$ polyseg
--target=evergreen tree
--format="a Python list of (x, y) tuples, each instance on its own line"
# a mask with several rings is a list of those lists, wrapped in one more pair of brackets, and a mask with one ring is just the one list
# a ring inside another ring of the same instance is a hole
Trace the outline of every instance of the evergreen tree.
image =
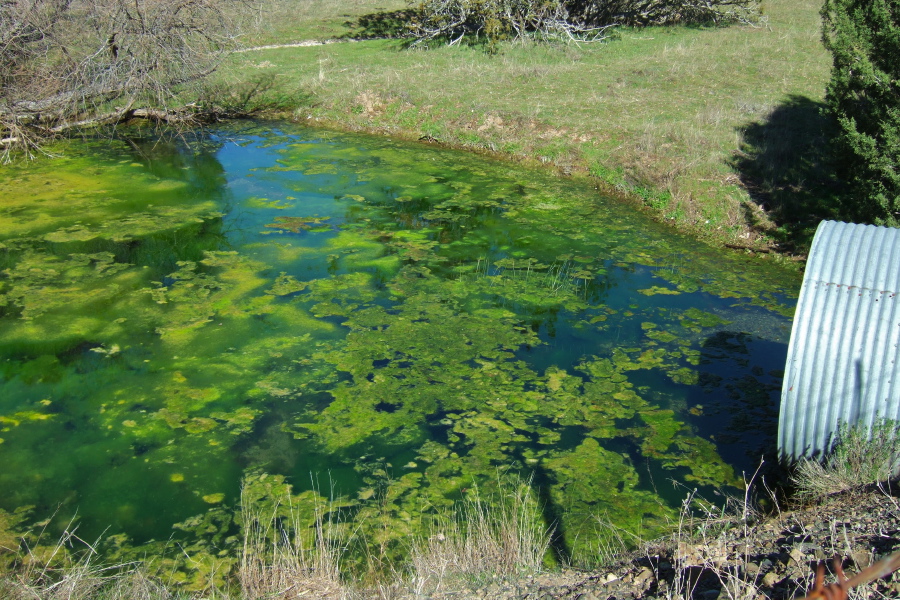
[(843, 174), (853, 187), (853, 205), (848, 207), (848, 213), (863, 221), (892, 226), (900, 226), (900, 81), (900, 0), (825, 0), (822, 11), (824, 44), (833, 55), (833, 67), (826, 98), (828, 109), (836, 118), (839, 124), (838, 151)]

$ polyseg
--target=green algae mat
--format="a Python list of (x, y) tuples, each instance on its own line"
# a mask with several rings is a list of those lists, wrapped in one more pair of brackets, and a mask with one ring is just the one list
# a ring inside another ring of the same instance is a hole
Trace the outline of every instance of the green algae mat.
[(310, 130), (282, 123), (245, 123), (212, 130), (193, 143), (141, 138), (73, 142), (58, 148), (59, 157), (3, 167), (0, 190), (0, 540), (8, 548), (23, 534), (53, 539), (67, 526), (114, 558), (160, 554), (194, 574), (238, 555), (241, 495), (263, 501), (286, 493), (311, 516), (324, 497), (340, 508), (340, 522), (381, 554), (401, 560), (411, 536), (427, 533), (431, 520), (470, 494), (514, 475), (534, 487), (558, 554), (588, 562), (601, 520), (648, 538), (668, 527), (688, 489), (730, 489), (774, 447), (777, 397), (799, 276), (768, 262), (714, 251), (601, 196), (591, 186), (456, 152), (374, 138)]

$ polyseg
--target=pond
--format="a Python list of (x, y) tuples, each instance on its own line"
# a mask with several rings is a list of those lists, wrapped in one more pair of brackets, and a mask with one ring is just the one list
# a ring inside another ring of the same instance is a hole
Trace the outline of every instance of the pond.
[(241, 123), (210, 130), (192, 144), (149, 137), (70, 142), (57, 157), (3, 168), (0, 211), (0, 545), (37, 523), (51, 540), (68, 525), (118, 557), (168, 549), (175, 542), (194, 556), (224, 554), (239, 544), (235, 516), (241, 493), (259, 498), (292, 492), (296, 503), (332, 498), (355, 531), (397, 554), (427, 519), (477, 490), (493, 489), (507, 476), (531, 482), (561, 551), (587, 561), (599, 517), (648, 538), (666, 528), (689, 489), (730, 489), (774, 447), (778, 399), (799, 275), (768, 261), (712, 249), (599, 194), (588, 182), (562, 179), (502, 162), (419, 144), (308, 129), (285, 123)]

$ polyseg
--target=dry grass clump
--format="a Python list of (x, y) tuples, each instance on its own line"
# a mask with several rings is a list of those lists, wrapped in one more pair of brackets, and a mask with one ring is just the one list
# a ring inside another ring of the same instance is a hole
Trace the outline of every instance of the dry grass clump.
[[(730, 600), (764, 600), (768, 598), (760, 594), (760, 583), (755, 576), (747, 572), (745, 566), (750, 560), (751, 549), (755, 542), (751, 525), (761, 517), (753, 497), (753, 485), (762, 463), (749, 481), (745, 476), (745, 491), (742, 498), (727, 497), (721, 505), (708, 502), (698, 496), (696, 490), (689, 493), (683, 502), (677, 526), (672, 534), (671, 542), (674, 573), (665, 597), (674, 600), (679, 600), (699, 596), (699, 588), (709, 586), (710, 579), (714, 579), (721, 591), (718, 597)], [(732, 540), (733, 536), (742, 539), (736, 546)]]
[(540, 571), (550, 543), (550, 530), (543, 522), (539, 505), (533, 497), (529, 482), (518, 482), (513, 490), (501, 488), (499, 497), (483, 500), (476, 488), (465, 500), (460, 510), (448, 518), (444, 527), (436, 527), (429, 537), (414, 544), (411, 555), (410, 583), (416, 594), (435, 593), (448, 589), (478, 583), (492, 577), (507, 578)]
[[(97, 555), (94, 546), (78, 537), (71, 523), (54, 545), (47, 546), (25, 547), (15, 559), (16, 567), (13, 573), (0, 578), (0, 598), (7, 600), (169, 600), (176, 597), (165, 586), (147, 575), (140, 564), (103, 565), (96, 562)], [(81, 548), (73, 553), (72, 548)]]
[(211, 578), (205, 590), (193, 592), (180, 591), (177, 585), (147, 573), (148, 565), (141, 562), (109, 565), (97, 562), (96, 546), (81, 540), (70, 525), (54, 546), (39, 545), (35, 550), (24, 545), (15, 558), (10, 572), (0, 575), (0, 599), (5, 600), (186, 600), (191, 599), (290, 600), (303, 597), (324, 600), (338, 600), (350, 597), (341, 580), (340, 569), (345, 540), (340, 525), (332, 518), (334, 508), (324, 501), (315, 508), (315, 524), (309, 528), (288, 496), (287, 501), (262, 504), (250, 500), (242, 494), (241, 511), (244, 538), (239, 563), (232, 579), (222, 586)]
[(892, 420), (880, 419), (871, 429), (862, 425), (840, 427), (833, 449), (821, 460), (805, 459), (799, 460), (791, 481), (796, 487), (798, 498), (810, 500), (876, 483), (887, 481), (897, 476), (900, 465), (900, 438), (897, 434), (899, 423)]
[(29, 582), (22, 580), (7, 579), (0, 582), (0, 596), (6, 600), (174, 600), (179, 598), (158, 582), (149, 577), (138, 568), (111, 576), (103, 567), (93, 567), (88, 569), (73, 568), (66, 571), (60, 580), (53, 583)]
[(285, 600), (303, 597), (313, 597), (325, 600), (337, 600), (347, 596), (340, 577), (341, 556), (344, 550), (344, 539), (330, 516), (332, 512), (327, 505), (317, 506), (315, 524), (312, 533), (301, 522), (299, 515), (287, 498), (288, 522), (281, 516), (283, 507), (276, 503), (270, 512), (265, 512), (242, 494), (241, 515), (244, 526), (244, 541), (238, 575), (244, 600), (273, 599)]

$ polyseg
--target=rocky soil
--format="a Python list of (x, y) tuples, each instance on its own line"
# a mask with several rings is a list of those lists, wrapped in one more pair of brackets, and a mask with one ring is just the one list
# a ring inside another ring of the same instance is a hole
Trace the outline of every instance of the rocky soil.
[[(811, 588), (818, 562), (829, 562), (826, 583), (834, 581), (832, 562), (838, 556), (847, 577), (900, 550), (900, 490), (873, 489), (849, 492), (827, 498), (808, 506), (779, 511), (772, 516), (742, 522), (740, 518), (722, 519), (695, 519), (670, 539), (655, 543), (611, 566), (597, 572), (568, 571), (538, 576), (523, 582), (498, 582), (468, 592), (443, 595), (437, 597), (520, 600), (623, 600), (664, 598), (775, 600), (803, 597)], [(900, 577), (899, 573), (855, 589), (849, 598), (869, 599), (900, 598)]]

